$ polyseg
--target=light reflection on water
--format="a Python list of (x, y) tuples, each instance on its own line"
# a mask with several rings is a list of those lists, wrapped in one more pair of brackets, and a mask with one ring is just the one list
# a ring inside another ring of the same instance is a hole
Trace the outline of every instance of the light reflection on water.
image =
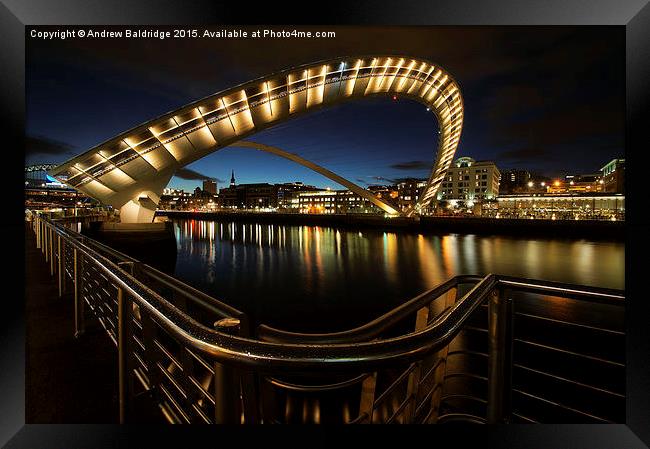
[(493, 273), (620, 289), (624, 289), (624, 244), (617, 242), (592, 242), (584, 240), (530, 239), (515, 237), (466, 235), (430, 235), (362, 230), (363, 232), (315, 226), (292, 226), (187, 220), (174, 220), (178, 252), (175, 275), (179, 278), (267, 323), (297, 330), (305, 329), (336, 330), (363, 323), (457, 274), (482, 274)]

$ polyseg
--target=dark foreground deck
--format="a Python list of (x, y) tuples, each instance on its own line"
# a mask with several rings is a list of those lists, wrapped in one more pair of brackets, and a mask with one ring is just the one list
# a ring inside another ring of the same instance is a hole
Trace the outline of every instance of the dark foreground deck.
[[(80, 338), (74, 338), (74, 318), (73, 295), (69, 292), (59, 298), (56, 277), (51, 277), (43, 255), (36, 247), (34, 233), (27, 228), (25, 235), (26, 364), (25, 370), (26, 396), (26, 423), (119, 423), (117, 351), (102, 327), (93, 319), (86, 319), (86, 333)], [(148, 413), (149, 404), (143, 401), (135, 417), (142, 421), (157, 420), (160, 413)]]

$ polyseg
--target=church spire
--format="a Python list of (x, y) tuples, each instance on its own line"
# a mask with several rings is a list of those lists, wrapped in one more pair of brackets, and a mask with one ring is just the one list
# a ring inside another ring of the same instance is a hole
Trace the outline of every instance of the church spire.
[(233, 187), (234, 187), (236, 183), (235, 182), (234, 170), (232, 170), (231, 178), (230, 182), (230, 186)]

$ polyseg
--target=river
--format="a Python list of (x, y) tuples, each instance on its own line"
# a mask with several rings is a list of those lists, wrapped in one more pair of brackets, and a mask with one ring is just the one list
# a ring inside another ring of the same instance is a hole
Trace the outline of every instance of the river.
[(448, 234), (444, 235), (386, 232), (371, 230), (356, 231), (314, 226), (291, 226), (174, 219), (177, 248), (175, 276), (203, 291), (246, 312), (257, 321), (295, 331), (335, 331), (365, 323), (403, 302), (457, 274), (484, 274), (493, 273), (620, 289), (624, 289), (624, 244), (620, 242)]

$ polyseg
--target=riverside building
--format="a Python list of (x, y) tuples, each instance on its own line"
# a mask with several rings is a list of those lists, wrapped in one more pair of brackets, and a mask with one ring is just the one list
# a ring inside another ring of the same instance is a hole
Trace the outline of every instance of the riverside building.
[(491, 207), (487, 204), (483, 205), (482, 216), (486, 217), (501, 218), (545, 219), (554, 220), (604, 220), (619, 221), (625, 219), (625, 196), (621, 194), (612, 194), (597, 192), (591, 193), (532, 194), (508, 195), (497, 197), (497, 208)]
[(452, 200), (451, 202), (462, 200), (474, 202), (479, 202), (485, 199), (490, 200), (496, 198), (499, 193), (501, 174), (494, 162), (488, 161), (477, 161), (469, 157), (462, 157), (455, 160), (451, 167), (446, 174), (437, 197), (438, 201), (447, 200)]
[(300, 192), (298, 195), (298, 205), (300, 213), (313, 214), (334, 214), (357, 213), (377, 213), (381, 211), (378, 208), (366, 199), (349, 190), (335, 190), (328, 189), (308, 192)]

